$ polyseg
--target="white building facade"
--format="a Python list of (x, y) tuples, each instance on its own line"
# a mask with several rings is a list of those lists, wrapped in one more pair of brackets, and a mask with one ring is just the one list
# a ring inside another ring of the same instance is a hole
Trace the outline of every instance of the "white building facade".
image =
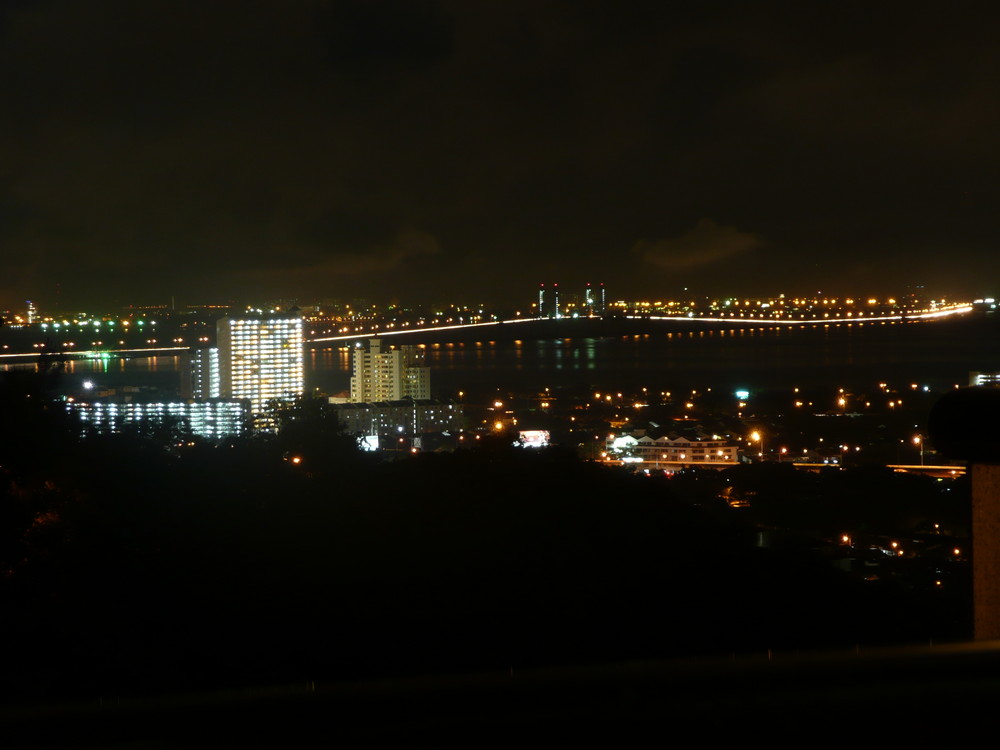
[(397, 348), (386, 348), (378, 338), (369, 340), (368, 348), (360, 347), (353, 352), (353, 374), (351, 380), (350, 403), (373, 403), (399, 401), (403, 399), (424, 400), (430, 399), (430, 377), (429, 368), (421, 366), (419, 348), (412, 346), (404, 346)]
[(290, 401), (301, 396), (304, 391), (303, 323), (300, 316), (292, 314), (250, 315), (222, 318), (217, 325), (219, 395), (225, 398), (246, 399), (254, 416), (263, 414), (269, 402), (276, 400)]

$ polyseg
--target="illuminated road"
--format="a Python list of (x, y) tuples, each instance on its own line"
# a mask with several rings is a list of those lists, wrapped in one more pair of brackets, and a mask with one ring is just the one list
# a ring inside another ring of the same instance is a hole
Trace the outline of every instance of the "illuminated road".
[(818, 318), (769, 318), (693, 316), (660, 316), (648, 315), (638, 316), (632, 315), (626, 316), (630, 319), (659, 320), (683, 320), (725, 323), (750, 323), (796, 325), (824, 323), (861, 322), (901, 322), (907, 320), (921, 320), (934, 319), (970, 313), (974, 309), (972, 305), (962, 305), (938, 310), (921, 311), (897, 315), (875, 316), (830, 317)]
[(502, 325), (537, 322), (549, 319), (547, 318), (518, 318), (509, 320), (438, 326), (430, 326), (391, 330), (360, 331), (350, 334), (326, 337), (311, 338), (308, 343), (319, 343), (355, 340), (361, 338), (368, 338), (407, 334), (414, 334), (454, 330), (469, 330), (479, 328), (495, 328)]

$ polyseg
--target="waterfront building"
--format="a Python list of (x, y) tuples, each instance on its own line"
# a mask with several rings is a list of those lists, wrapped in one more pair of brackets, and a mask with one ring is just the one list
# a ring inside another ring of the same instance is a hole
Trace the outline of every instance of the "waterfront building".
[(180, 391), (182, 398), (219, 398), (221, 391), (221, 384), (219, 366), (219, 349), (215, 347), (205, 347), (191, 350), (188, 357), (182, 360), (180, 370), (181, 382)]
[(131, 426), (141, 428), (169, 427), (174, 426), (195, 436), (212, 439), (243, 435), (247, 431), (249, 420), (249, 404), (246, 400), (213, 398), (209, 399), (191, 399), (175, 401), (119, 401), (67, 402), (67, 410), (79, 417), (85, 432), (95, 432), (101, 434), (116, 434)]
[(217, 323), (219, 395), (226, 398), (249, 400), (252, 415), (257, 418), (264, 413), (269, 402), (277, 400), (291, 401), (301, 396), (304, 391), (303, 326), (301, 316), (293, 313), (278, 314), (249, 314), (224, 318)]
[(416, 346), (404, 346), (396, 348), (384, 348), (382, 339), (372, 338), (366, 347), (359, 347), (354, 350), (350, 402), (355, 403), (369, 403), (397, 401), (408, 398), (419, 401), (430, 399), (430, 375), (429, 368), (422, 366), (419, 350)]

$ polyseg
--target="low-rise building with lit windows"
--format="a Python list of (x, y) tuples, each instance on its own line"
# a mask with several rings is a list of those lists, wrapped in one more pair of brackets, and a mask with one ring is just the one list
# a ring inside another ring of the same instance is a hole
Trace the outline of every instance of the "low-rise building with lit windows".
[(176, 426), (182, 432), (208, 439), (216, 439), (243, 435), (249, 430), (250, 404), (245, 399), (215, 399), (166, 401), (117, 401), (67, 402), (67, 409), (79, 418), (85, 433), (111, 434), (120, 433), (130, 427), (154, 429), (161, 426), (168, 427)]
[(605, 441), (605, 459), (618, 460), (628, 463), (640, 463), (660, 468), (678, 468), (686, 466), (722, 468), (739, 463), (739, 445), (721, 436), (696, 433), (689, 435), (673, 432), (657, 433), (644, 429), (637, 429), (629, 432), (611, 433)]
[(430, 400), (403, 399), (398, 401), (369, 403), (331, 403), (344, 430), (349, 434), (363, 436), (390, 435), (404, 435), (411, 436), (428, 433), (452, 431), (461, 431), (464, 427), (463, 409), (460, 404)]

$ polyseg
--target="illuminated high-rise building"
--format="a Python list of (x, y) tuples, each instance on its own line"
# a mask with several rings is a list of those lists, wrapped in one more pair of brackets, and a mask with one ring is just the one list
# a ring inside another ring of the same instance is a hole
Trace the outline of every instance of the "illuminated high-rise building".
[(368, 349), (360, 347), (354, 350), (350, 401), (354, 403), (371, 403), (393, 401), (409, 398), (421, 400), (430, 398), (430, 379), (429, 368), (421, 366), (417, 347), (411, 346), (384, 349), (380, 339), (370, 339)]
[(221, 384), (219, 366), (219, 351), (217, 347), (191, 349), (189, 356), (182, 362), (180, 371), (181, 379), (180, 393), (183, 398), (205, 399), (210, 398), (219, 398), (221, 390)]
[(219, 392), (220, 397), (245, 399), (250, 402), (251, 413), (256, 417), (262, 414), (270, 402), (277, 400), (291, 401), (304, 393), (303, 324), (299, 314), (251, 314), (221, 319), (217, 325)]

